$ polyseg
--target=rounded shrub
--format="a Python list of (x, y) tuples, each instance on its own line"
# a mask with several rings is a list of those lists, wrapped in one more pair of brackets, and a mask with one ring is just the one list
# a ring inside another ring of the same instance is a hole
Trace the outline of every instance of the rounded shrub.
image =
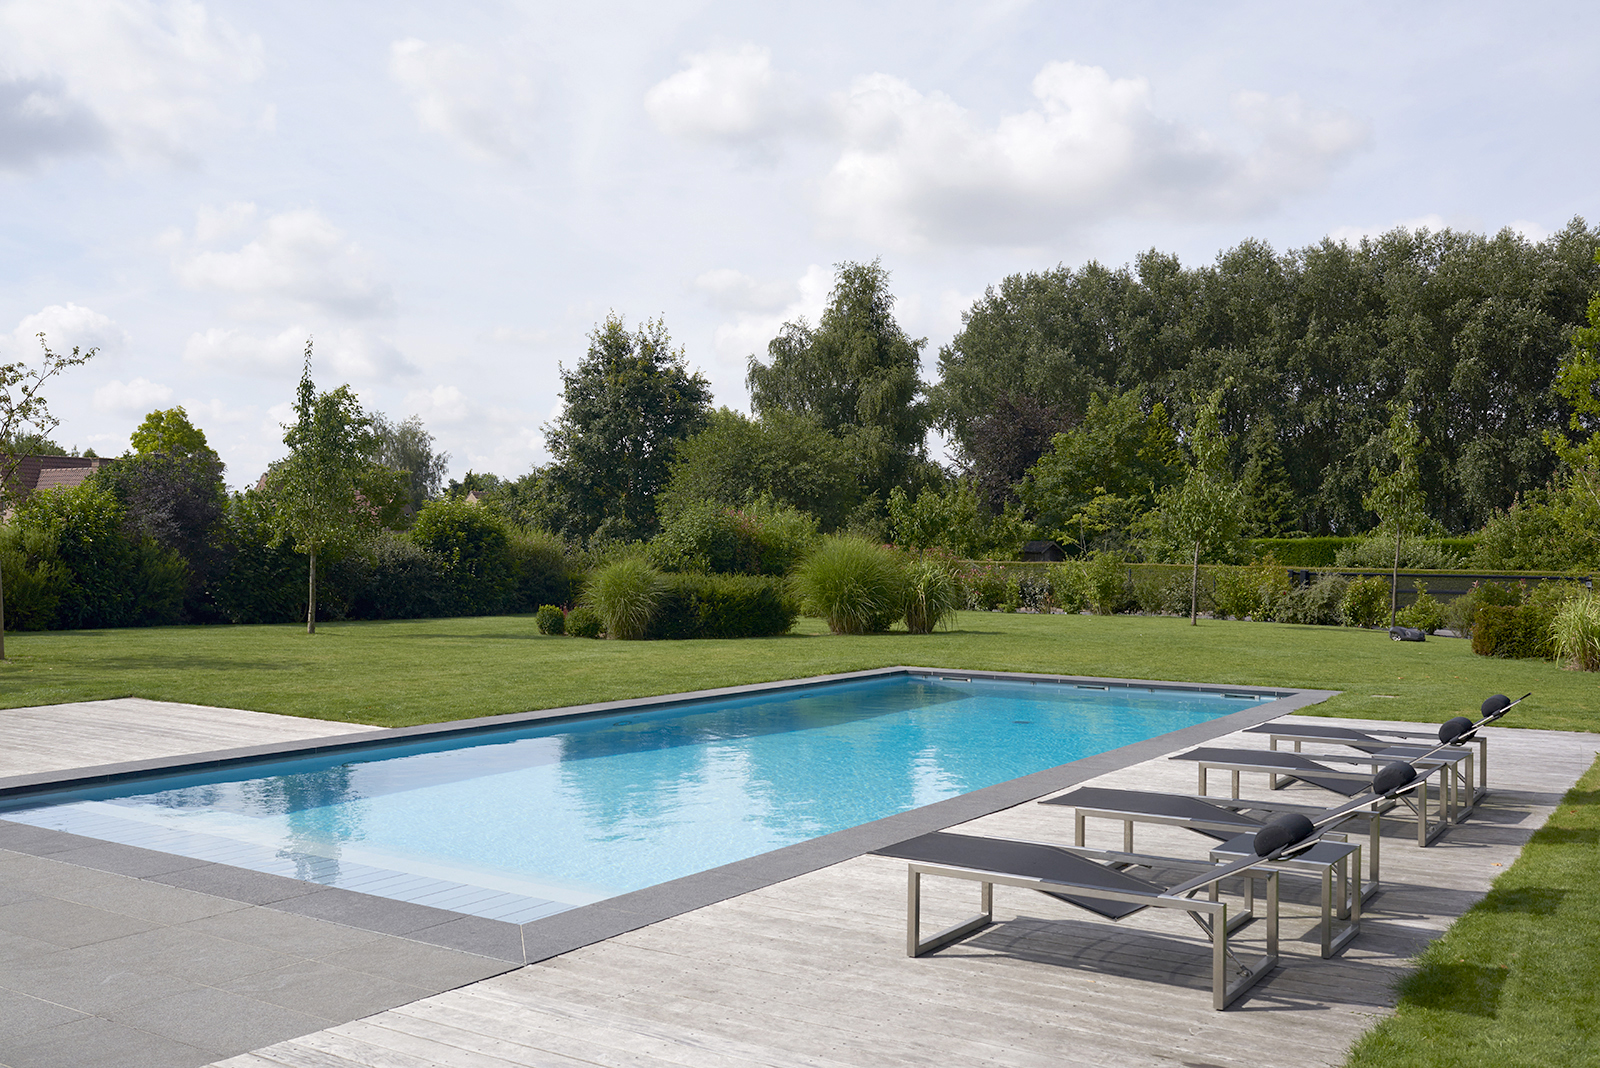
[(1380, 576), (1366, 576), (1350, 582), (1341, 604), (1341, 616), (1346, 625), (1361, 627), (1376, 627), (1385, 621), (1389, 616), (1390, 583)]
[(598, 613), (586, 606), (580, 605), (567, 615), (565, 623), (565, 634), (578, 638), (599, 638), (604, 632), (604, 624)]
[(833, 634), (859, 634), (882, 632), (904, 614), (906, 583), (901, 561), (893, 551), (864, 539), (852, 537), (828, 537), (796, 567), (791, 581), (806, 610), (826, 620)]
[(638, 640), (646, 636), (656, 609), (665, 591), (663, 578), (643, 557), (627, 556), (601, 567), (591, 574), (583, 595), (583, 603), (600, 617), (608, 637), (623, 640)]
[(541, 606), (536, 613), (535, 622), (540, 633), (546, 635), (560, 635), (565, 632), (566, 620), (565, 614), (559, 606), (547, 604)]
[(943, 561), (925, 557), (909, 565), (906, 574), (906, 603), (904, 619), (909, 633), (926, 634), (952, 620), (963, 599), (959, 583)]

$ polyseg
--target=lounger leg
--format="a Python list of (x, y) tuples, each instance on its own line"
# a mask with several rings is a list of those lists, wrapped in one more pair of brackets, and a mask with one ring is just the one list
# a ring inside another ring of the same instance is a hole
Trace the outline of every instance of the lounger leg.
[(1082, 848), (1085, 844), (1086, 838), (1086, 817), (1081, 810), (1075, 812), (1075, 845)]
[(985, 881), (980, 883), (980, 914), (954, 925), (924, 939), (920, 938), (920, 901), (921, 873), (914, 864), (908, 868), (907, 913), (907, 956), (916, 957), (943, 947), (991, 924), (993, 909), (993, 883)]

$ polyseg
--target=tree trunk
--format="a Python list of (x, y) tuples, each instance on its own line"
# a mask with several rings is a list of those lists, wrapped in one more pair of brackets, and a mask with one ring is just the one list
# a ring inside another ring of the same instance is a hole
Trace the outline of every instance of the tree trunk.
[(1397, 611), (1398, 566), (1401, 548), (1401, 535), (1397, 528), (1395, 551), (1391, 581), (1391, 629), (1396, 625)]
[(316, 551), (314, 546), (310, 549), (309, 558), (310, 563), (309, 572), (307, 634), (315, 634), (316, 598), (317, 589), (316, 574)]
[(1191, 626), (1197, 626), (1198, 588), (1198, 577), (1201, 542), (1197, 539), (1194, 550), (1191, 589)]

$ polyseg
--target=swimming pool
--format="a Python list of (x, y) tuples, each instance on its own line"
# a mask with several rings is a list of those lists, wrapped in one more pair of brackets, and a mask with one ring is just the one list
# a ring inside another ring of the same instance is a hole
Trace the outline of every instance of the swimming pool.
[(917, 674), (893, 674), (529, 723), (467, 735), (451, 734), (7, 799), (0, 807), (5, 819), (519, 924), (818, 837), (1239, 711), (1283, 694)]

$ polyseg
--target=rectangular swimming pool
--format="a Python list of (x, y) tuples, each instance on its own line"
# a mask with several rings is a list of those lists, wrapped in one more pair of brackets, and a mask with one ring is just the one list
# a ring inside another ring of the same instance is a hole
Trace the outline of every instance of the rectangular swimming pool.
[(1284, 695), (1280, 692), (1218, 691), (951, 675), (884, 675), (531, 723), (212, 768), (0, 800), (0, 816), (13, 821), (517, 923), (693, 874), (1227, 715)]

